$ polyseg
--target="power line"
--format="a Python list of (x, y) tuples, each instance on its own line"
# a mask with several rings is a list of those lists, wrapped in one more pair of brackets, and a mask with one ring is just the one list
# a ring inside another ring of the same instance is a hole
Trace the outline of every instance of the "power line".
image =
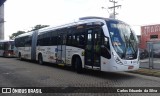
[(117, 5), (115, 4), (119, 2), (114, 0), (110, 0), (108, 1), (113, 3), (113, 6), (107, 8), (109, 9), (113, 9), (113, 14), (112, 14), (114, 19), (117, 17), (115, 16), (119, 14), (116, 12), (116, 8), (122, 7), (120, 6), (122, 5)]
[(107, 8), (103, 7), (100, 8), (105, 9), (106, 9), (109, 14), (110, 14), (110, 13)]

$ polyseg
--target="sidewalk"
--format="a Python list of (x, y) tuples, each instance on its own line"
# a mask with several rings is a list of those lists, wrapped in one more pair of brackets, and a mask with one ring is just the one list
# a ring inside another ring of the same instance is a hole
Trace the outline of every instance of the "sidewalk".
[(141, 68), (138, 70), (130, 72), (133, 73), (145, 75), (151, 76), (160, 77), (160, 70), (154, 69), (149, 69)]

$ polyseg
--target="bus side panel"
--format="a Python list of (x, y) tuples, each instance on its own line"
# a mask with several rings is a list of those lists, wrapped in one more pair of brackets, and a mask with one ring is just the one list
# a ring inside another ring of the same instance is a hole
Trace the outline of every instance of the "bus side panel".
[(74, 55), (78, 55), (80, 58), (82, 62), (82, 67), (84, 67), (84, 49), (78, 48), (76, 47), (66, 46), (66, 64), (70, 65), (72, 62), (72, 58)]
[(24, 53), (25, 47), (17, 47), (17, 54), (16, 54), (18, 58), (20, 53), (22, 58), (24, 57)]
[(70, 46), (66, 46), (66, 63), (67, 65), (71, 65), (72, 55), (71, 53), (73, 48)]
[(25, 59), (27, 59), (31, 60), (31, 47), (25, 47), (25, 55), (24, 53)]
[(36, 54), (37, 52), (36, 59), (37, 61), (38, 59), (38, 55), (41, 54), (42, 54), (43, 60), (44, 62), (55, 63), (56, 63), (56, 59), (57, 59), (56, 55), (57, 53), (56, 52), (57, 46), (37, 46), (36, 51), (37, 49)]
[[(106, 71), (111, 70), (111, 66), (110, 65), (111, 61), (110, 60), (112, 59), (108, 59), (101, 56), (100, 59), (101, 57), (101, 64), (100, 62), (101, 66), (101, 71)], [(113, 61), (112, 64), (114, 63)]]
[(20, 54), (21, 52), (21, 56), (22, 58), (31, 60), (31, 47), (20, 47), (18, 48), (19, 52)]

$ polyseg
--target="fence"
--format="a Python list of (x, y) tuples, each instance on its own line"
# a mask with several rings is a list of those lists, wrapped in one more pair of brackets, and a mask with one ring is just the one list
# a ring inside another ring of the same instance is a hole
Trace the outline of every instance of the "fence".
[(147, 49), (141, 50), (140, 55), (140, 68), (144, 68), (155, 69), (160, 69), (160, 42), (147, 42)]

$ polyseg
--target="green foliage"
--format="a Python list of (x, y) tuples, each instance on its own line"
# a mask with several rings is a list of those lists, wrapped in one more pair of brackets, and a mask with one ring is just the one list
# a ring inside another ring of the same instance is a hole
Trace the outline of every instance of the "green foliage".
[[(20, 35), (21, 34), (25, 33), (25, 31), (16, 31), (18, 32), (14, 33), (10, 36), (8, 37), (12, 40), (14, 40), (16, 36)], [(34, 26), (33, 29), (28, 31), (29, 33), (29, 31), (33, 31), (46, 27), (50, 26), (48, 25), (39, 25), (41, 24)]]
[(37, 30), (45, 27), (48, 27), (50, 25), (39, 25), (41, 24), (34, 26), (34, 27), (31, 31)]
[(25, 31), (16, 31), (18, 32), (14, 33), (10, 36), (8, 37), (12, 40), (14, 40), (16, 36), (20, 35), (21, 34), (25, 33)]

